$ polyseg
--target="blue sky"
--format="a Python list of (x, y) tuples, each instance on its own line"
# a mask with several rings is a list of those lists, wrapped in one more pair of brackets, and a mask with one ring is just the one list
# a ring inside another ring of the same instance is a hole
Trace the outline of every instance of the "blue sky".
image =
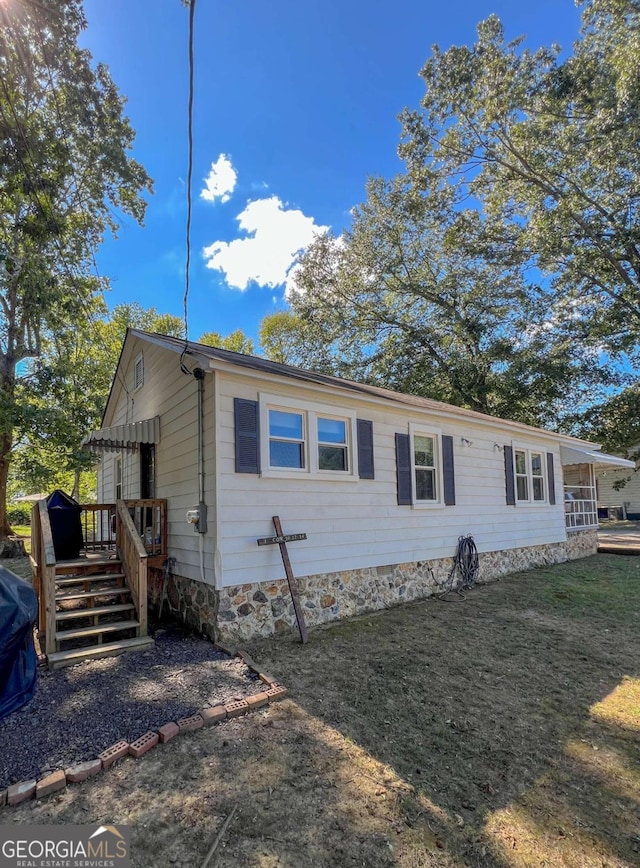
[[(424, 88), (417, 74), (436, 42), (441, 48), (474, 42), (476, 24), (494, 11), (502, 19), (508, 39), (525, 33), (530, 49), (556, 42), (568, 51), (579, 30), (579, 11), (571, 0), (449, 0), (445, 3), (428, 0), (341, 0), (197, 0), (195, 23), (195, 74), (192, 257), (189, 328), (192, 340), (210, 329), (225, 334), (239, 327), (252, 336), (264, 314), (283, 307), (284, 281), (295, 250), (305, 245), (322, 226), (338, 232), (349, 224), (349, 210), (362, 200), (368, 175), (392, 176), (402, 167), (396, 156), (400, 130), (396, 115), (406, 106), (417, 107)], [(124, 219), (117, 240), (106, 239), (97, 256), (100, 273), (111, 279), (110, 306), (129, 300), (181, 316), (184, 286), (187, 143), (187, 50), (188, 10), (177, 0), (84, 0), (88, 26), (82, 40), (97, 61), (105, 62), (127, 103), (126, 111), (137, 134), (134, 154), (155, 181), (144, 228)]]

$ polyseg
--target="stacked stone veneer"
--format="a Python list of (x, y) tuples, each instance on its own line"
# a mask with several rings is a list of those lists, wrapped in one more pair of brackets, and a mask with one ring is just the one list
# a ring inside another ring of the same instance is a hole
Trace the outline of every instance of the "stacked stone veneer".
[[(452, 569), (452, 557), (302, 577), (295, 579), (307, 626), (312, 626), (426, 597), (441, 590)], [(216, 590), (210, 586), (172, 575), (168, 581), (166, 597), (171, 611), (179, 616), (190, 626), (216, 640), (238, 642), (289, 630), (296, 627), (295, 615), (286, 579), (263, 583), (248, 583)], [(480, 582), (487, 582), (509, 574), (595, 554), (597, 550), (597, 531), (591, 530), (570, 534), (564, 542), (480, 554)]]
[(214, 641), (219, 637), (216, 631), (216, 617), (218, 606), (218, 593), (213, 586), (171, 574), (165, 578), (163, 571), (151, 569), (148, 578), (148, 598), (151, 607), (159, 610), (161, 603), (165, 612), (167, 606), (170, 613), (177, 616), (190, 628)]

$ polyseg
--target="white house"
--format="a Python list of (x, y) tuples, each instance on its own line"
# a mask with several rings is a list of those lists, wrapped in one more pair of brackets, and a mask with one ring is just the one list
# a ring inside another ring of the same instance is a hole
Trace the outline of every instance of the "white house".
[[(146, 497), (167, 498), (168, 568), (156, 574), (155, 595), (166, 580), (170, 606), (194, 627), (218, 638), (244, 639), (288, 628), (296, 623), (278, 546), (258, 546), (257, 539), (274, 535), (272, 516), (280, 516), (285, 534), (306, 534), (306, 539), (288, 544), (306, 621), (311, 625), (431, 594), (448, 575), (459, 536), (472, 534), (480, 555), (482, 581), (530, 567), (590, 555), (596, 551), (597, 514), (593, 468), (603, 456), (592, 443), (441, 403), (159, 335), (130, 330), (126, 337), (101, 428), (86, 438), (88, 447), (103, 453), (98, 475), (100, 502)], [(579, 482), (565, 499), (563, 470)], [(632, 463), (607, 456), (607, 460), (626, 467)]]
[[(636, 464), (631, 468), (623, 468), (616, 466), (598, 466), (596, 472), (597, 500), (599, 509), (608, 515), (633, 520), (640, 521), (640, 465)], [(629, 456), (638, 455), (640, 451), (640, 444), (627, 451)]]

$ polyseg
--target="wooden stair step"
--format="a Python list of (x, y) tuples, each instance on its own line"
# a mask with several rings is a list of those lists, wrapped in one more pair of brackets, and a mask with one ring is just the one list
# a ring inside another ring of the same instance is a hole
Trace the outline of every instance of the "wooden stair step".
[(129, 651), (140, 650), (146, 650), (154, 646), (154, 640), (148, 635), (106, 644), (92, 646), (87, 648), (66, 650), (51, 653), (47, 656), (49, 668), (56, 669), (93, 659), (109, 656), (115, 656)]
[(64, 561), (58, 561), (56, 564), (56, 575), (61, 575), (80, 572), (84, 573), (99, 570), (103, 570), (107, 567), (113, 567), (121, 569), (122, 564), (121, 560), (113, 558), (87, 559), (81, 558), (76, 560)]
[(105, 573), (101, 573), (73, 576), (69, 576), (61, 578), (56, 578), (56, 587), (63, 587), (86, 582), (90, 582), (107, 581), (115, 579), (121, 579), (125, 577), (125, 574), (121, 572), (109, 572)]
[(127, 604), (116, 604), (90, 608), (69, 610), (55, 613), (56, 621), (61, 621), (73, 619), (104, 615), (109, 615), (118, 612), (135, 611), (135, 607), (133, 603)]
[(102, 597), (112, 597), (130, 594), (130, 589), (127, 587), (117, 587), (85, 592), (79, 592), (67, 594), (56, 593), (56, 602), (87, 600)]
[(57, 641), (62, 641), (70, 639), (74, 639), (106, 633), (133, 629), (139, 627), (139, 622), (135, 620), (125, 620), (117, 622), (107, 622), (93, 626), (83, 627), (74, 629), (57, 631), (55, 635)]

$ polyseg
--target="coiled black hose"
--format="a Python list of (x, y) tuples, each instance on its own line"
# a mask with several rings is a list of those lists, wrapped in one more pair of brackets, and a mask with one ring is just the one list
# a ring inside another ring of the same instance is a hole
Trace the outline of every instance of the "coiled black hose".
[[(452, 568), (438, 595), (438, 599), (449, 602), (456, 601), (466, 601), (463, 591), (473, 587), (479, 575), (479, 556), (472, 534), (468, 535), (459, 537), (456, 551)], [(446, 598), (452, 594), (458, 595), (454, 598)]]

